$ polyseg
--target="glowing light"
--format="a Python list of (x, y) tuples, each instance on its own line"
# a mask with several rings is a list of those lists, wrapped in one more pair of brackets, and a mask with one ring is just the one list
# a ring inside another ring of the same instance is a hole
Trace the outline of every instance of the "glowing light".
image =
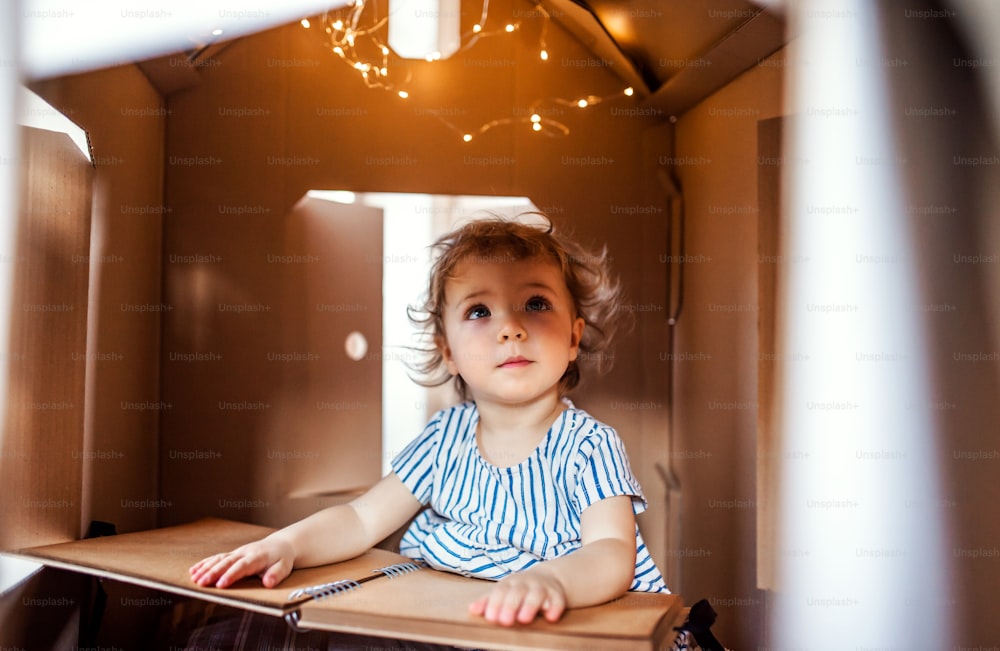
[(223, 34), (223, 30), (221, 29), (216, 29), (212, 31), (212, 35), (215, 36), (219, 36)]
[(307, 18), (303, 18), (299, 23), (303, 26), (302, 27), (307, 29), (311, 27), (311, 23), (310, 22)]
[(344, 204), (353, 204), (356, 200), (356, 196), (354, 192), (350, 191), (338, 190), (328, 191), (310, 190), (306, 195), (327, 201), (331, 201)]
[(424, 59), (429, 61), (448, 58), (461, 48), (460, 0), (388, 0), (388, 28), (387, 41), (396, 55), (406, 59)]
[[(327, 47), (353, 69), (368, 88), (376, 88), (395, 93), (403, 100), (409, 99), (409, 92), (398, 87), (409, 82), (409, 72), (402, 79), (396, 79), (396, 68), (390, 59), (404, 57), (393, 42), (383, 40), (386, 31), (392, 32), (392, 22), (388, 16), (379, 16), (366, 9), (367, 0), (356, 0), (347, 5), (353, 8), (345, 15), (338, 16), (333, 10), (322, 15), (322, 23)], [(438, 119), (467, 143), (494, 128), (518, 124), (529, 124), (532, 130), (550, 137), (562, 137), (570, 134), (569, 126), (550, 118), (543, 118), (536, 110), (544, 104), (552, 104), (583, 109), (614, 98), (620, 98), (623, 91), (618, 89), (614, 94), (604, 96), (584, 95), (579, 99), (551, 98), (537, 102), (519, 117), (503, 118), (490, 121), (469, 132), (438, 115)], [(458, 52), (473, 47), (480, 39), (517, 32), (521, 25), (517, 22), (503, 24), (492, 30), (487, 25), (489, 0), (484, 0), (481, 19), (460, 37)], [(538, 5), (543, 20), (537, 48), (541, 62), (551, 60), (545, 38), (551, 17), (545, 9)], [(432, 62), (446, 58), (452, 53), (441, 50), (431, 50), (429, 54), (420, 54), (423, 61)], [(625, 95), (631, 97), (635, 90), (629, 87), (623, 90)], [(374, 56), (362, 54), (365, 50), (376, 53)], [(392, 0), (396, 4), (415, 0)], [(304, 27), (309, 19), (302, 19)]]

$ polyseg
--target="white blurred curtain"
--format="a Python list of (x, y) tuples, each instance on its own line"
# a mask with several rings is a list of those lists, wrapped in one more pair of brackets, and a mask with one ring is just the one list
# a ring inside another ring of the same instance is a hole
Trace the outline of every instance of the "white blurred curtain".
[(110, 0), (19, 0), (20, 8), (8, 25), (21, 31), (19, 64), (22, 72), (30, 79), (54, 77), (102, 68), (184, 51), (195, 50), (211, 43), (257, 32), (346, 5), (348, 0), (243, 0), (233, 3), (198, 0), (180, 0), (159, 4)]
[(774, 649), (843, 649), (850, 648), (921, 649), (988, 648), (1000, 639), (995, 592), (1000, 582), (1000, 405), (998, 311), (1000, 266), (997, 113), (988, 93), (999, 64), (967, 37), (972, 4), (854, 0), (804, 0), (788, 5), (790, 28), (797, 36), (789, 66), (790, 129), (786, 135), (784, 243), (783, 312), (778, 315), (784, 337), (779, 371), (777, 419), (782, 443), (777, 547), (778, 587), (773, 623)]

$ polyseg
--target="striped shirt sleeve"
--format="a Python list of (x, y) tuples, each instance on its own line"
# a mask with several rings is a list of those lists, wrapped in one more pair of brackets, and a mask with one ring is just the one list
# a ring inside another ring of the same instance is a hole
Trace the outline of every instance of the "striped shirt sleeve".
[(421, 434), (410, 442), (392, 461), (391, 465), (392, 469), (405, 485), (413, 494), (421, 504), (427, 505), (431, 501), (435, 467), (441, 440), (440, 435), (442, 412), (433, 417), (428, 423)]
[(597, 501), (614, 496), (632, 496), (633, 512), (637, 514), (646, 510), (647, 504), (640, 486), (631, 469), (623, 442), (614, 430), (606, 426), (596, 428), (590, 432), (580, 446), (575, 464), (577, 479), (573, 500), (580, 513)]

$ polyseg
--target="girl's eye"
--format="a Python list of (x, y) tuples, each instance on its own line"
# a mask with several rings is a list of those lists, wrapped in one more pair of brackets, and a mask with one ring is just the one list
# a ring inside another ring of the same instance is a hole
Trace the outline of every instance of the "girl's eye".
[(488, 308), (482, 305), (476, 305), (469, 309), (466, 313), (466, 319), (477, 319), (487, 317), (491, 315)]
[(537, 296), (529, 299), (525, 305), (525, 311), (529, 312), (538, 311), (545, 311), (551, 309), (551, 303), (543, 297)]

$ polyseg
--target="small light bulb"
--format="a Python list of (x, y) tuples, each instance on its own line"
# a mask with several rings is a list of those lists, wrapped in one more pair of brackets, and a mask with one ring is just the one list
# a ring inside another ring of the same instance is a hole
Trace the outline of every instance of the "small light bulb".
[(311, 23), (310, 22), (307, 18), (303, 18), (299, 23), (303, 26), (302, 27), (307, 29), (311, 27)]
[(466, 142), (470, 142), (472, 139), (472, 135), (468, 133), (467, 133), (463, 135), (463, 141)]
[(581, 99), (577, 101), (577, 106), (580, 108), (586, 108), (589, 104), (589, 102), (585, 99)]
[(336, 46), (332, 49), (336, 54), (340, 56), (344, 56), (344, 51), (340, 46)]
[(387, 76), (387, 68), (383, 67), (379, 69), (379, 73), (383, 76)]
[(400, 90), (399, 92), (398, 90), (398, 95), (400, 98), (407, 99), (409, 96), (408, 92), (404, 90)]
[(534, 122), (532, 125), (532, 129), (537, 132), (542, 130), (542, 126), (540, 122)]
[(547, 61), (549, 57), (547, 50), (543, 49), (540, 52), (540, 57), (543, 61)]
[(389, 53), (389, 48), (386, 46), (382, 46), (381, 49), (383, 55), (388, 55)]
[(482, 30), (482, 25), (480, 24), (476, 24), (473, 28), (473, 32), (479, 34)]
[(342, 29), (344, 24), (342, 20), (338, 20), (333, 23), (333, 27), (337, 30), (341, 30)]
[(223, 34), (223, 30), (218, 28), (212, 31), (212, 35), (215, 36), (219, 36)]
[(624, 90), (624, 94), (627, 96), (633, 96), (634, 92), (634, 90), (632, 87), (628, 87)]
[(530, 121), (533, 123), (539, 123), (541, 120), (540, 114), (535, 113), (530, 116)]
[(507, 24), (505, 27), (505, 31), (509, 33), (513, 32), (515, 29), (515, 25), (511, 24)]

